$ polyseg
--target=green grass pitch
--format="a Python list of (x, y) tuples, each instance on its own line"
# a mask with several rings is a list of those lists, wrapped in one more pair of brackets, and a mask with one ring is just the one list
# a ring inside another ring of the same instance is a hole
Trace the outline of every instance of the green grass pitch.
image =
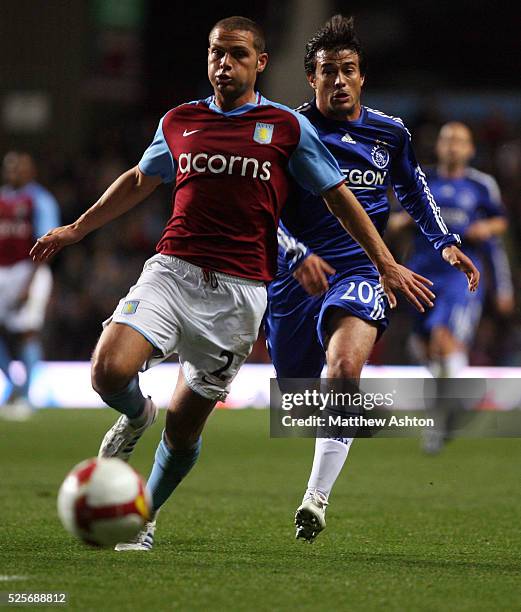
[[(57, 490), (67, 471), (78, 461), (96, 454), (100, 439), (115, 417), (111, 411), (44, 410), (28, 423), (0, 423), (0, 591), (67, 591), (70, 610), (206, 610), (211, 611), (360, 610), (435, 611), (520, 610), (521, 595), (520, 531), (521, 503), (519, 492), (521, 440), (457, 440), (436, 458), (422, 456), (414, 439), (360, 440), (353, 445), (348, 463), (331, 498), (327, 529), (313, 545), (294, 540), (293, 513), (300, 500), (312, 458), (313, 440), (269, 439), (267, 410), (217, 411), (209, 420), (200, 461), (160, 513), (155, 550), (145, 553), (125, 553), (89, 549), (70, 537), (60, 526), (55, 508)], [(145, 435), (135, 451), (132, 464), (147, 476), (161, 428), (159, 423)], [(5, 579), (13, 575), (26, 577), (13, 582)]]

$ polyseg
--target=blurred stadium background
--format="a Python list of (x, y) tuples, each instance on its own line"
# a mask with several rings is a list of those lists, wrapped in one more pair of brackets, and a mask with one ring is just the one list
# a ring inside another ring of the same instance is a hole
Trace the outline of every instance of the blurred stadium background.
[[(465, 120), (475, 132), (478, 153), (473, 165), (497, 177), (510, 218), (510, 228), (506, 241), (518, 295), (521, 191), (521, 44), (516, 23), (484, 0), (451, 2), (449, 12), (433, 1), (370, 2), (250, 0), (246, 8), (243, 2), (210, 3), (151, 0), (53, 0), (45, 2), (3, 0), (0, 24), (0, 155), (13, 148), (29, 150), (37, 159), (40, 181), (54, 193), (60, 204), (63, 223), (69, 223), (91, 204), (114, 178), (137, 161), (151, 139), (160, 116), (173, 105), (211, 93), (206, 74), (206, 35), (214, 22), (225, 15), (246, 13), (266, 27), (272, 63), (258, 86), (268, 97), (296, 106), (311, 96), (302, 69), (304, 44), (310, 34), (333, 13), (353, 14), (369, 60), (363, 103), (403, 118), (411, 131), (416, 152), (423, 164), (433, 163), (433, 143), (440, 124), (451, 119)], [(50, 361), (88, 361), (101, 325), (138, 275), (145, 259), (151, 255), (170, 210), (170, 190), (165, 186), (130, 214), (61, 253), (53, 264), (55, 286), (44, 334), (45, 358)], [(500, 315), (489, 301), (471, 351), (471, 366), (521, 366), (521, 320), (518, 308), (509, 316)], [(409, 314), (403, 303), (371, 359), (373, 364), (412, 364), (405, 340), (409, 330)], [(262, 335), (248, 361), (269, 364)], [(392, 245), (401, 256), (407, 245)]]
[[(78, 610), (356, 610), (519, 610), (520, 593), (519, 476), (519, 439), (459, 440), (435, 458), (420, 455), (417, 440), (358, 440), (335, 490), (326, 532), (312, 547), (294, 543), (293, 515), (310, 467), (313, 440), (269, 439), (267, 410), (217, 411), (209, 420), (201, 462), (162, 511), (156, 550), (138, 558), (85, 548), (62, 531), (56, 515), (56, 492), (68, 469), (92, 453), (115, 415), (108, 410), (39, 411), (28, 423), (0, 422), (0, 495), (1, 505), (0, 591), (68, 591), (71, 609)], [(521, 177), (521, 42), (518, 20), (489, 1), (382, 0), (341, 2), (337, 0), (260, 0), (216, 2), (161, 0), (0, 0), (0, 157), (12, 148), (30, 151), (38, 161), (39, 179), (59, 200), (64, 224), (73, 221), (122, 171), (136, 164), (152, 137), (159, 118), (173, 105), (210, 94), (206, 73), (207, 34), (215, 20), (240, 13), (258, 20), (267, 30), (271, 63), (259, 86), (264, 95), (296, 107), (311, 96), (303, 72), (303, 49), (308, 36), (335, 12), (353, 14), (369, 60), (363, 103), (402, 117), (411, 130), (416, 153), (423, 164), (433, 163), (433, 143), (440, 124), (453, 118), (467, 122), (475, 132), (478, 153), (473, 165), (497, 177), (511, 221), (506, 240), (519, 305)], [(43, 336), (48, 369), (40, 378), (39, 405), (81, 406), (99, 401), (91, 389), (87, 363), (105, 318), (135, 279), (153, 250), (170, 210), (170, 191), (165, 186), (128, 215), (60, 254), (53, 263), (55, 287)], [(518, 307), (508, 316), (499, 315), (490, 299), (470, 353), (472, 366), (521, 367), (521, 319)], [(411, 318), (403, 302), (371, 359), (381, 374), (396, 366), (414, 367), (405, 345)], [(147, 372), (143, 387), (163, 404), (173, 384), (175, 363)], [(146, 477), (163, 423), (158, 423), (137, 447), (132, 463)], [(268, 389), (271, 368), (261, 336), (250, 359), (252, 376)], [(230, 398), (246, 396), (250, 405), (265, 405), (265, 396), (251, 396), (251, 382), (241, 370)], [(519, 370), (504, 369), (503, 376), (518, 375)], [(391, 245), (402, 255), (407, 244)]]

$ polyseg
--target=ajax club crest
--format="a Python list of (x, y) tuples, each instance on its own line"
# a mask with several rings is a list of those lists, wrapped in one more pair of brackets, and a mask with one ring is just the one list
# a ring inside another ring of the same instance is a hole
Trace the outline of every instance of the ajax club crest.
[(274, 129), (274, 125), (272, 124), (257, 122), (254, 130), (253, 140), (261, 144), (267, 144), (271, 143)]
[(374, 163), (378, 168), (384, 168), (388, 165), (390, 157), (389, 151), (383, 146), (377, 143), (371, 152), (371, 156)]

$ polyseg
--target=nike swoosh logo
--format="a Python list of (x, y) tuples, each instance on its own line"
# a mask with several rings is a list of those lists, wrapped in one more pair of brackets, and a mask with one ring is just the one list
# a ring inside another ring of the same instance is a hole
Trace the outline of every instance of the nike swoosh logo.
[(184, 138), (185, 137), (193, 134), (199, 131), (201, 131), (201, 129), (198, 129), (189, 131), (185, 129), (183, 133)]

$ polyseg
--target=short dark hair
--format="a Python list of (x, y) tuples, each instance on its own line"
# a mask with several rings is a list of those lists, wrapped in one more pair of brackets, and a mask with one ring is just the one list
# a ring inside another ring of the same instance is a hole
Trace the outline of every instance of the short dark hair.
[(238, 30), (248, 31), (253, 33), (253, 43), (255, 50), (259, 53), (265, 52), (266, 48), (266, 42), (263, 30), (256, 22), (248, 18), (240, 16), (232, 16), (218, 21), (212, 28), (209, 34), (209, 38), (213, 31), (219, 28), (228, 32)]
[(307, 42), (304, 63), (306, 74), (314, 74), (316, 67), (316, 57), (318, 52), (322, 50), (336, 52), (346, 49), (353, 51), (358, 55), (360, 71), (363, 76), (365, 73), (365, 57), (361, 43), (354, 29), (354, 18), (336, 14)]

